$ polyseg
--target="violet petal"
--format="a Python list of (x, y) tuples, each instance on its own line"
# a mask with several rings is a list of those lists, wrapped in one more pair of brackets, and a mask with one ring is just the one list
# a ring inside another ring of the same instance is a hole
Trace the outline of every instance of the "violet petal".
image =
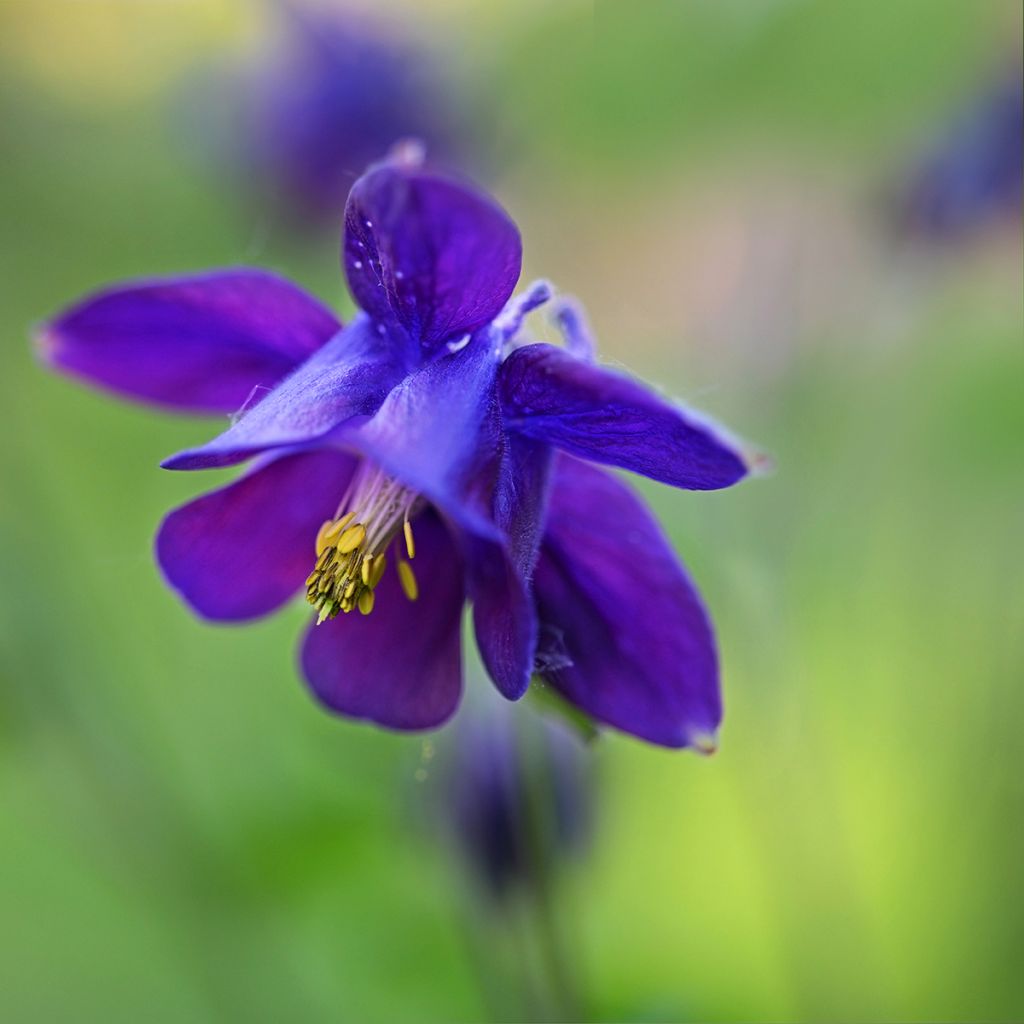
[(395, 571), (390, 566), (375, 592), (374, 610), (366, 617), (354, 611), (309, 628), (301, 650), (302, 670), (316, 699), (332, 712), (399, 730), (431, 729), (443, 723), (456, 710), (461, 692), (460, 621), (464, 597), (457, 553), (443, 523), (431, 512), (415, 519), (417, 555), (413, 563), (420, 590), (418, 601), (409, 602), (403, 593)]
[(554, 346), (537, 342), (515, 350), (502, 365), (498, 386), (508, 430), (546, 441), (581, 458), (624, 468), (677, 487), (702, 490), (731, 486), (750, 472), (739, 445), (703, 416), (668, 401), (632, 379), (581, 360)]
[(334, 439), (355, 449), (434, 504), (452, 524), (466, 565), (468, 594), (473, 603), (477, 637), (485, 667), (502, 693), (513, 700), (521, 696), (528, 686), (536, 639), (536, 621), (523, 567), (534, 555), (521, 556), (518, 548), (535, 542), (507, 536), (523, 525), (510, 506), (495, 520), (495, 495), (509, 447), (503, 433), (495, 395), (499, 337), (490, 329), (478, 332), (464, 348), (433, 361), (397, 385), (370, 421), (341, 428)]
[(519, 700), (528, 688), (535, 657), (538, 633), (537, 616), (526, 578), (518, 569), (507, 546), (463, 530), (458, 535), (466, 566), (466, 585), (473, 608), (475, 637), (484, 667), (497, 688), (508, 700)]
[(365, 315), (360, 315), (311, 357), (254, 408), (244, 414), (230, 428), (206, 444), (173, 455), (162, 463), (165, 468), (189, 470), (232, 465), (268, 449), (306, 444), (319, 439), (352, 417), (372, 415), (406, 371), (406, 353), (389, 338), (380, 334)]
[(357, 464), (352, 456), (332, 450), (283, 454), (269, 459), (230, 485), (204, 495), (167, 514), (156, 537), (156, 558), (168, 582), (199, 615), (212, 620), (246, 620), (270, 613), (300, 590), (315, 560), (314, 540), (321, 524), (332, 516)]
[(717, 656), (710, 620), (694, 587), (650, 511), (628, 488), (603, 470), (564, 456), (557, 462), (546, 533), (533, 583), (543, 632), (558, 639), (561, 651), (572, 660), (543, 674), (565, 697), (595, 719), (656, 744), (710, 749), (721, 717)]
[(490, 331), (479, 331), (465, 347), (430, 362), (395, 384), (369, 419), (343, 423), (325, 441), (352, 448), (382, 467), (385, 471), (444, 510), (447, 516), (462, 525), (497, 539), (499, 534), (490, 519), (490, 498), (497, 475), (504, 441), (495, 395), (498, 354)]
[(398, 324), (428, 354), (438, 351), (444, 343), (472, 333), (495, 318), (511, 295), (520, 272), (521, 246), (518, 230), (505, 212), (485, 194), (438, 174), (390, 162), (377, 165), (355, 183), (350, 193), (345, 216), (344, 263), (348, 281), (357, 301), (375, 320), (389, 325)]
[(130, 398), (183, 410), (230, 414), (262, 397), (341, 328), (332, 311), (287, 280), (265, 271), (239, 268), (179, 277), (127, 283), (89, 296), (41, 327), (37, 334), (37, 350), (53, 367)]

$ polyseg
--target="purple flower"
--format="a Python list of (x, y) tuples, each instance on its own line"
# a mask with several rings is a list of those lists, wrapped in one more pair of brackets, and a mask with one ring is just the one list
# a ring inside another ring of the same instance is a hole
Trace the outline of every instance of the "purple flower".
[(740, 447), (714, 425), (627, 377), (597, 366), (579, 314), (569, 304), (559, 307), (566, 347), (527, 342), (521, 330), (524, 316), (551, 296), (543, 282), (510, 301), (520, 271), (521, 245), (517, 227), (497, 204), (462, 183), (426, 169), (407, 150), (366, 173), (354, 186), (346, 207), (343, 261), (360, 313), (343, 329), (331, 312), (291, 283), (264, 271), (240, 269), (121, 286), (85, 299), (41, 328), (39, 346), (50, 365), (122, 394), (184, 411), (239, 413), (227, 430), (206, 444), (171, 456), (162, 465), (184, 471), (254, 461), (241, 478), (168, 514), (157, 535), (156, 556), (169, 583), (198, 614), (214, 621), (246, 620), (272, 612), (302, 589), (318, 613), (302, 644), (301, 666), (315, 696), (331, 711), (397, 729), (426, 729), (446, 721), (459, 703), (461, 685), (460, 620), (468, 598), (483, 664), (505, 698), (520, 698), (535, 671), (591, 718), (664, 746), (709, 748), (721, 718), (717, 658), (710, 622), (696, 590), (648, 509), (625, 485), (593, 463), (622, 467), (677, 487), (701, 490), (730, 486), (751, 468)]
[(1002, 218), (1019, 220), (1022, 196), (1022, 166), (1024, 162), (1024, 87), (1018, 58), (1008, 71), (979, 96), (922, 160), (907, 188), (903, 201), (903, 218), (912, 230), (936, 239), (956, 239)]
[(236, 118), (244, 136), (240, 141), (241, 173), (260, 177), (275, 201), (302, 222), (334, 224), (351, 185), (366, 165), (383, 157), (397, 140), (410, 136), (426, 139), (432, 152), (451, 152), (459, 118), (437, 61), (426, 51), (403, 44), (381, 26), (369, 25), (360, 16), (316, 13), (300, 3), (281, 2), (274, 5), (283, 20), (279, 43), (238, 85), (240, 109)]
[(523, 716), (512, 717), (496, 704), (485, 713), (477, 711), (460, 720), (441, 771), (440, 810), (467, 865), (490, 896), (500, 901), (518, 890), (545, 886), (563, 859), (581, 851), (590, 837), (593, 806), (589, 760), (581, 741), (559, 723)]

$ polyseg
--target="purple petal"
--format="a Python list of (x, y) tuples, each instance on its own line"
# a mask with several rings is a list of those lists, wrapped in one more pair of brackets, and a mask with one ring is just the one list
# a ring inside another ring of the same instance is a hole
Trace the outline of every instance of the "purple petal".
[(438, 350), (443, 343), (474, 332), (497, 316), (514, 289), (521, 267), (521, 244), (517, 229), (506, 213), (486, 195), (440, 175), (392, 162), (379, 165), (357, 181), (349, 195), (345, 223), (344, 262), (349, 284), (358, 302), (376, 321), (400, 325), (428, 353)]
[(41, 327), (36, 342), (42, 357), (56, 368), (123, 395), (179, 409), (230, 414), (262, 396), (337, 332), (341, 326), (331, 311), (296, 286), (277, 276), (261, 270), (233, 269), (177, 278), (131, 283), (90, 296)]
[(310, 627), (301, 651), (302, 670), (316, 698), (330, 710), (352, 718), (368, 720), (393, 729), (414, 730), (433, 728), (443, 723), (456, 709), (461, 693), (460, 621), (463, 602), (462, 575), (457, 554), (443, 524), (430, 512), (415, 521), (417, 549), (414, 565), (420, 589), (418, 601), (408, 602), (390, 566), (375, 592), (375, 606), (369, 617), (353, 612)]
[(526, 579), (516, 566), (507, 546), (461, 530), (459, 540), (466, 566), (466, 585), (473, 607), (475, 636), (484, 667), (497, 688), (508, 700), (517, 700), (524, 695), (529, 686), (538, 638), (537, 617)]
[(495, 394), (498, 353), (494, 331), (479, 331), (466, 347), (426, 365), (394, 388), (371, 421), (340, 429), (335, 440), (351, 446), (438, 507), (454, 527), (467, 568), (467, 585), (474, 608), (477, 636), (484, 664), (499, 689), (512, 700), (520, 697), (528, 686), (536, 638), (536, 620), (524, 573), (517, 565), (519, 540), (507, 538), (517, 525), (510, 520), (511, 507), (495, 522), (495, 492), (508, 448), (502, 429)]
[(508, 538), (511, 556), (520, 573), (527, 578), (531, 576), (535, 565), (546, 519), (554, 455), (550, 446), (521, 435), (508, 435), (506, 442), (494, 503), (494, 517), (498, 526)]
[(270, 613), (300, 590), (315, 561), (315, 541), (318, 528), (334, 513), (353, 472), (357, 460), (341, 452), (326, 450), (277, 456), (226, 487), (207, 494), (169, 513), (156, 536), (156, 556), (167, 581), (198, 614), (212, 620), (244, 620)]
[(498, 550), (481, 550), (486, 541), (471, 538), (466, 542), (476, 546), (476, 557), (466, 558), (469, 569), (467, 583), (474, 608), (474, 625), (478, 647), (489, 674), (503, 695), (512, 700), (519, 699), (527, 690), (534, 665), (538, 634), (536, 615), (528, 584), (536, 563), (545, 521), (552, 462), (551, 448), (523, 437), (507, 437), (494, 500), (494, 520), (508, 541)]
[(495, 394), (498, 354), (490, 331), (481, 331), (464, 347), (423, 366), (394, 385), (370, 419), (345, 423), (332, 434), (332, 441), (352, 447), (441, 508), (456, 522), (488, 535), (497, 536), (489, 515), (490, 500), (504, 443)]
[(546, 534), (533, 583), (543, 634), (557, 650), (542, 650), (538, 661), (553, 665), (542, 673), (565, 697), (595, 719), (663, 746), (710, 748), (722, 716), (716, 650), (710, 622), (698, 594), (650, 512), (632, 492), (606, 472), (564, 456), (557, 463)]
[(406, 354), (402, 347), (375, 329), (366, 316), (361, 315), (325, 345), (256, 406), (241, 417), (226, 431), (203, 446), (176, 454), (163, 462), (165, 468), (190, 470), (232, 465), (262, 451), (278, 447), (302, 445), (318, 439), (353, 417), (372, 415), (405, 372)]
[(618, 466), (677, 487), (701, 490), (728, 487), (750, 472), (739, 445), (705, 417), (667, 401), (632, 379), (583, 361), (554, 346), (538, 343), (516, 349), (503, 364), (498, 382), (507, 429), (546, 441), (578, 457), (606, 464)]

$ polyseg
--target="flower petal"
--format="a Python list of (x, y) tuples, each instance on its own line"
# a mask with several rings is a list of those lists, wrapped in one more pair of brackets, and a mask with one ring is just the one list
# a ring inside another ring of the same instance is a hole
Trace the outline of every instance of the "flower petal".
[(520, 436), (507, 436), (494, 499), (494, 521), (507, 539), (500, 551), (482, 550), (486, 541), (468, 537), (466, 541), (477, 553), (467, 559), (470, 596), (473, 602), (475, 634), (483, 661), (500, 692), (509, 699), (517, 700), (527, 691), (535, 659), (538, 629), (529, 583), (535, 566), (544, 526), (552, 464), (552, 450), (548, 445)]
[(265, 462), (229, 486), (202, 496), (171, 512), (165, 519), (156, 538), (156, 556), (167, 581), (198, 614), (212, 620), (246, 620), (273, 611), (299, 591), (315, 560), (314, 544), (319, 526), (332, 516), (357, 464), (353, 456), (330, 450), (281, 455)]
[(344, 262), (350, 286), (360, 306), (379, 322), (400, 325), (428, 354), (438, 350), (444, 342), (470, 334), (494, 319), (510, 296), (520, 273), (521, 245), (518, 230), (505, 212), (486, 195), (441, 175), (391, 161), (377, 165), (355, 183), (349, 196), (345, 221)]
[(402, 347), (378, 331), (365, 315), (360, 315), (287, 378), (254, 408), (244, 414), (226, 431), (203, 446), (181, 452), (164, 461), (164, 468), (189, 470), (232, 465), (267, 449), (305, 444), (318, 439), (353, 417), (372, 415), (405, 372), (406, 354)]
[(341, 424), (329, 437), (332, 442), (351, 447), (383, 467), (386, 472), (446, 511), (450, 518), (485, 535), (499, 536), (489, 516), (489, 505), (504, 443), (495, 394), (498, 353), (490, 331), (479, 331), (466, 346), (424, 365), (394, 385), (370, 418)]
[(430, 729), (443, 723), (456, 710), (461, 692), (460, 622), (463, 602), (462, 573), (449, 535), (437, 516), (427, 512), (415, 522), (417, 549), (414, 565), (420, 588), (419, 600), (410, 603), (403, 594), (395, 572), (389, 568), (375, 592), (376, 600), (372, 613), (366, 617), (354, 612), (310, 627), (301, 650), (301, 667), (315, 697), (330, 710), (352, 718), (368, 720), (392, 729), (411, 730)]
[(502, 365), (499, 387), (507, 428), (550, 443), (578, 457), (621, 467), (677, 487), (702, 490), (728, 487), (750, 472), (739, 445), (703, 416), (669, 402), (630, 378), (585, 362), (554, 346), (538, 342), (515, 350)]
[(716, 648), (708, 616), (695, 589), (655, 520), (640, 500), (610, 474), (564, 456), (557, 464), (545, 539), (533, 583), (544, 637), (559, 649), (540, 651), (539, 661), (553, 666), (540, 671), (567, 699), (598, 720), (654, 743), (672, 747), (692, 746), (707, 749), (720, 722), (721, 709)]
[(497, 524), (509, 540), (510, 553), (514, 563), (523, 577), (530, 578), (535, 566), (545, 524), (555, 454), (550, 446), (521, 435), (508, 435), (506, 442), (494, 503), (494, 517)]
[(269, 390), (337, 332), (341, 324), (326, 307), (287, 280), (261, 270), (233, 269), (176, 278), (131, 283), (90, 296), (41, 327), (36, 342), (42, 358), (58, 369), (129, 397), (178, 409), (231, 414)]
[(475, 636), (484, 667), (497, 688), (508, 700), (519, 700), (528, 689), (538, 638), (537, 617), (526, 579), (518, 569), (506, 545), (461, 530), (458, 536), (466, 567), (466, 585), (473, 607)]
[(351, 446), (439, 508), (452, 525), (466, 565), (468, 595), (473, 603), (477, 637), (484, 664), (498, 688), (510, 699), (520, 698), (528, 686), (536, 639), (536, 620), (524, 573), (517, 567), (514, 546), (505, 533), (516, 525), (507, 517), (496, 523), (494, 508), (496, 487), (508, 447), (501, 426), (495, 394), (498, 353), (496, 332), (486, 329), (477, 333), (463, 349), (435, 360), (405, 379), (392, 391), (371, 420), (339, 429), (334, 439)]

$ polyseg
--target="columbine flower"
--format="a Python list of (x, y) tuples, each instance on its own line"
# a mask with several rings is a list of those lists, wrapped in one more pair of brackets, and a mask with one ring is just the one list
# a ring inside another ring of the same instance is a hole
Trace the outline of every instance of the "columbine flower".
[(239, 108), (234, 119), (243, 136), (239, 141), (240, 173), (261, 178), (271, 197), (299, 220), (312, 224), (335, 224), (349, 189), (363, 168), (384, 156), (396, 140), (412, 135), (426, 139), (432, 152), (452, 151), (460, 120), (453, 97), (442, 76), (440, 56), (406, 44), (384, 25), (374, 25), (352, 12), (316, 12), (300, 2), (281, 2), (272, 5), (282, 25), (273, 50), (236, 84)]
[(1022, 197), (1024, 94), (1019, 59), (1013, 61), (1007, 71), (989, 85), (948, 129), (945, 134), (921, 160), (904, 192), (902, 216), (911, 229), (933, 239), (957, 239), (1002, 220), (1019, 222)]
[(709, 746), (722, 714), (712, 629), (698, 595), (654, 519), (631, 490), (592, 463), (623, 467), (680, 488), (728, 487), (749, 472), (740, 448), (714, 426), (630, 379), (596, 365), (582, 321), (571, 305), (559, 309), (567, 347), (525, 342), (521, 330), (524, 315), (551, 296), (543, 283), (509, 303), (520, 270), (521, 246), (516, 226), (492, 200), (451, 179), (423, 168), (409, 149), (359, 179), (346, 204), (343, 257), (349, 285), (362, 311), (343, 329), (330, 311), (295, 286), (264, 271), (239, 269), (119, 287), (88, 298), (42, 328), (40, 349), (53, 366), (129, 396), (197, 412), (242, 412), (220, 437), (165, 460), (166, 467), (185, 471), (255, 461), (243, 477), (168, 514), (156, 539), (156, 556), (168, 581), (197, 613), (212, 620), (245, 620), (271, 612), (303, 588), (317, 615), (302, 645), (301, 666), (316, 697), (332, 711), (399, 729), (433, 728), (453, 714), (461, 691), (460, 618), (467, 597), (484, 666), (504, 697), (517, 700), (527, 689), (534, 667), (566, 698), (599, 721), (665, 746)]
[(561, 723), (518, 715), (514, 721), (501, 704), (461, 717), (439, 772), (440, 813), (467, 866), (490, 897), (500, 902), (522, 890), (544, 886), (566, 859), (582, 851), (590, 837), (593, 806), (590, 767), (582, 742)]

